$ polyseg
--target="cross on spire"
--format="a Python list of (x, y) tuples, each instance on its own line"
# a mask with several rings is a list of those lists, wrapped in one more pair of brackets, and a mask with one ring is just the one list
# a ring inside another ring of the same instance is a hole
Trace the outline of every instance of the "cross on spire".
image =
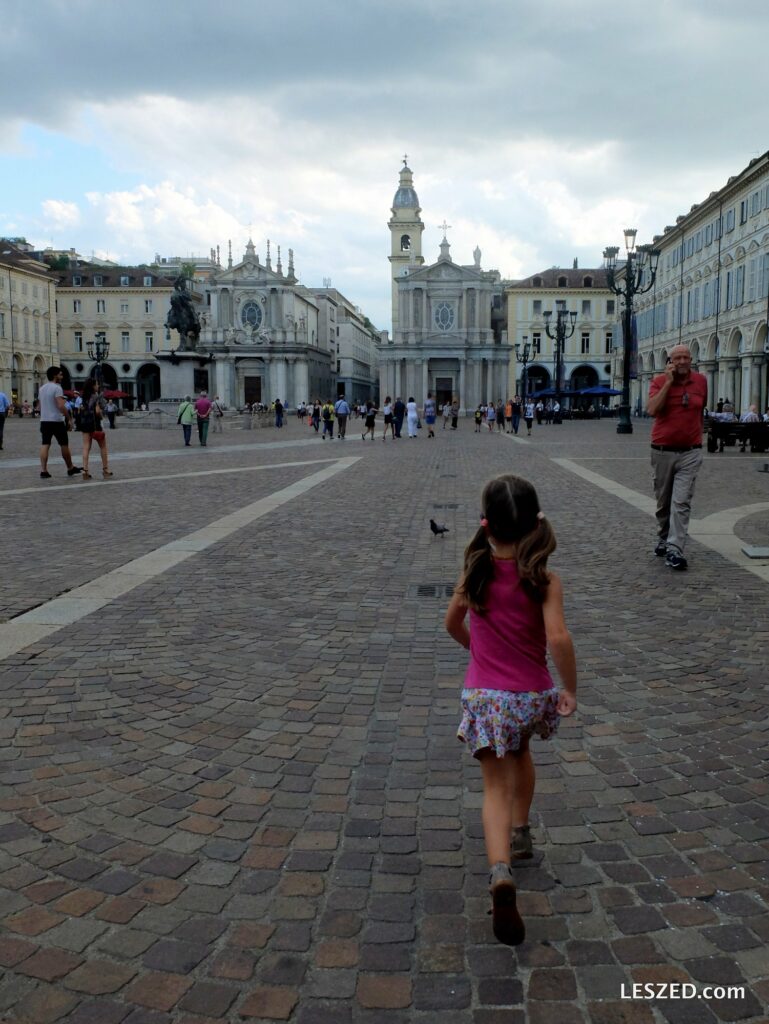
[(404, 166), (407, 166), (408, 156), (408, 154), (404, 154), (403, 158)]
[(441, 225), (437, 226), (443, 231), (444, 239), (446, 238), (446, 231), (452, 227), (449, 223), (448, 225), (444, 217), (444, 221)]

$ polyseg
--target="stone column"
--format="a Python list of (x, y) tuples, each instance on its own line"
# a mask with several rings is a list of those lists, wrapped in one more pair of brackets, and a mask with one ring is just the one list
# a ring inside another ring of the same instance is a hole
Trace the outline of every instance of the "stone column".
[(423, 361), (421, 395), (417, 397), (417, 401), (421, 404), (427, 396), (429, 385), (429, 361), (426, 357)]
[(735, 358), (731, 358), (726, 361), (727, 370), (726, 377), (728, 394), (724, 396), (725, 400), (728, 397), (731, 402), (735, 405), (735, 412), (739, 414), (738, 401), (739, 403), (738, 386), (738, 369), (739, 361)]
[(467, 407), (466, 386), (466, 360), (464, 354), (460, 357), (459, 370), (459, 394), (460, 414), (466, 411)]
[(276, 359), (276, 391), (275, 398), (280, 398), (283, 403), (288, 402), (287, 393), (287, 368), (285, 358)]
[(300, 359), (296, 361), (295, 372), (295, 393), (297, 400), (297, 404), (302, 401), (311, 402), (312, 398), (309, 393), (309, 367), (307, 359)]
[(476, 409), (480, 402), (480, 363), (477, 357), (468, 357), (466, 361), (467, 371), (467, 400), (464, 407), (472, 410)]
[(393, 360), (380, 357), (379, 368), (379, 381), (380, 401), (390, 392), (387, 390), (389, 381), (392, 373), (393, 364)]
[[(713, 398), (714, 392), (715, 361), (703, 361), (701, 360), (699, 364), (699, 372), (705, 376), (707, 383), (708, 390), (707, 409), (714, 409), (717, 399)], [(648, 392), (648, 381), (646, 389), (644, 393), (644, 403)]]
[(759, 413), (763, 412), (761, 389), (761, 369), (765, 362), (764, 358), (759, 356), (751, 358), (750, 377), (750, 392), (748, 404), (754, 403), (758, 405)]

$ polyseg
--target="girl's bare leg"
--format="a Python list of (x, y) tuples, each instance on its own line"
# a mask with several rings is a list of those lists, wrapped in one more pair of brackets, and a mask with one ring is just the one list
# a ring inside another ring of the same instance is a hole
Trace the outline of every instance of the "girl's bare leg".
[(92, 439), (90, 434), (83, 434), (83, 472), (84, 474), (88, 473), (88, 465)]
[(485, 841), (489, 865), (501, 862), (510, 863), (510, 841), (512, 828), (527, 824), (534, 790), (535, 776), (534, 767), (526, 741), (519, 750), (499, 758), (490, 750), (482, 751), (479, 756), (484, 780), (484, 792), (482, 814)]

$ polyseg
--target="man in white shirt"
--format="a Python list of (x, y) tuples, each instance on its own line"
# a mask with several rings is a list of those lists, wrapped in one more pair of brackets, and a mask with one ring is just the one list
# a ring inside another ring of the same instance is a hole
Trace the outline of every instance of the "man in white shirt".
[(47, 468), (51, 442), (55, 438), (60, 445), (61, 453), (67, 467), (67, 476), (73, 476), (82, 472), (82, 468), (73, 466), (68, 440), (66, 413), (67, 408), (61, 384), (63, 372), (60, 366), (52, 366), (47, 369), (48, 382), (39, 389), (41, 442), (40, 459), (41, 468), (40, 477), (48, 480), (52, 477)]

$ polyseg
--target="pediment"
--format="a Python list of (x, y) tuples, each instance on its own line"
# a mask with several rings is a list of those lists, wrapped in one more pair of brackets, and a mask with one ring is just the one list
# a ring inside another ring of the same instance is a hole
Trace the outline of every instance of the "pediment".
[(280, 284), (284, 285), (288, 283), (287, 279), (276, 272), (268, 269), (254, 258), (250, 258), (215, 275), (214, 279), (215, 285), (232, 287), (245, 284), (252, 285), (272, 286)]
[(474, 269), (462, 267), (449, 260), (440, 260), (433, 264), (409, 271), (407, 280), (420, 282), (481, 281), (481, 272)]

